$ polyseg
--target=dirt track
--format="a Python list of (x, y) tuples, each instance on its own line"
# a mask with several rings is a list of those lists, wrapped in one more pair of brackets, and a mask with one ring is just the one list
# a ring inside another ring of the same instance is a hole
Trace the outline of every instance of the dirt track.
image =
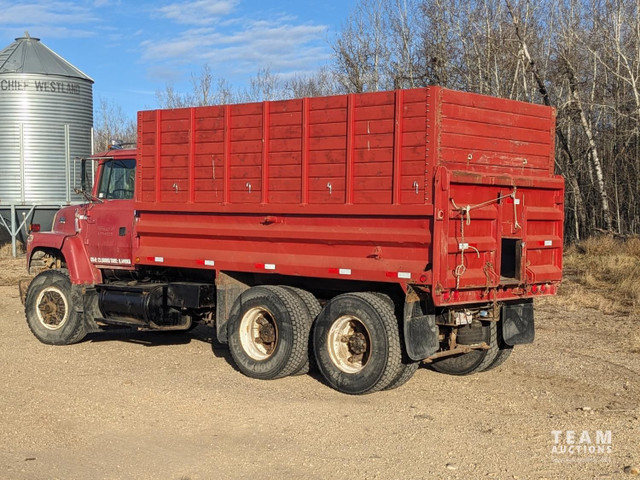
[[(272, 381), (249, 380), (234, 369), (225, 346), (210, 343), (211, 332), (202, 326), (188, 334), (97, 335), (75, 346), (53, 347), (40, 344), (26, 327), (15, 281), (23, 274), (23, 260), (0, 259), (0, 393), (0, 479), (145, 479), (194, 480), (236, 478), (332, 479), (533, 478), (639, 478), (623, 472), (624, 467), (640, 464), (640, 325), (637, 320), (606, 315), (590, 310), (566, 313), (549, 303), (537, 304), (537, 336), (534, 345), (518, 347), (505, 365), (493, 371), (468, 377), (450, 377), (421, 367), (411, 381), (397, 390), (356, 397), (336, 393), (311, 375)], [(585, 430), (595, 447), (597, 431), (611, 431), (610, 453), (580, 454), (552, 454), (553, 447), (567, 447), (566, 430), (576, 431), (574, 448)]]

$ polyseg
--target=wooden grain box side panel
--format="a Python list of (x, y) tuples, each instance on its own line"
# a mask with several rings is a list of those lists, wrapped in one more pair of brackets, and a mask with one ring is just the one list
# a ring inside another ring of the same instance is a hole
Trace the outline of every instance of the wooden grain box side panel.
[(555, 122), (555, 111), (549, 107), (442, 89), (439, 130), (440, 135), (439, 156), (440, 163), (452, 169), (494, 174), (499, 172), (521, 175), (548, 176), (553, 173)]

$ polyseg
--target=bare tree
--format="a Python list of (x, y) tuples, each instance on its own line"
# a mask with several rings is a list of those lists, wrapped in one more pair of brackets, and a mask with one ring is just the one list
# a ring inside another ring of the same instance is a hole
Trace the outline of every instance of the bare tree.
[(127, 117), (121, 106), (103, 98), (100, 98), (98, 107), (95, 113), (94, 144), (94, 151), (102, 151), (107, 150), (114, 141), (132, 144), (136, 143), (137, 130), (135, 120)]
[(392, 88), (393, 84), (385, 74), (388, 69), (389, 54), (388, 45), (388, 20), (385, 14), (385, 0), (361, 0), (338, 35), (331, 44), (334, 53), (335, 69), (338, 81), (348, 92), (356, 92), (375, 91)]
[(209, 65), (205, 64), (202, 68), (199, 74), (191, 73), (191, 91), (184, 93), (176, 91), (174, 85), (167, 85), (163, 91), (156, 92), (156, 96), (158, 104), (161, 108), (182, 108), (186, 107), (225, 104), (235, 102), (236, 98), (229, 83), (224, 78), (215, 78)]

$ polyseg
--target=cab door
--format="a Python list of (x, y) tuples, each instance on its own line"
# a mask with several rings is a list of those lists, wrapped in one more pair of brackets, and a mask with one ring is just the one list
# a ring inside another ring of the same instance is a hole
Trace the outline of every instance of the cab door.
[(132, 264), (132, 236), (134, 213), (135, 159), (109, 159), (102, 164), (99, 169), (99, 179), (95, 193), (96, 201), (86, 208), (84, 223), (84, 239), (91, 263), (102, 268), (130, 268)]

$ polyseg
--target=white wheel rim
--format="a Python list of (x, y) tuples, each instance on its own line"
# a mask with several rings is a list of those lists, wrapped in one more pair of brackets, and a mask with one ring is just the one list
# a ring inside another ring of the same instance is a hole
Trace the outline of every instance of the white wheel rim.
[(328, 349), (330, 358), (336, 367), (345, 373), (352, 374), (360, 372), (366, 365), (369, 361), (371, 350), (371, 337), (368, 330), (362, 321), (355, 317), (348, 314), (337, 319), (331, 326), (328, 333)]
[(67, 298), (59, 288), (55, 287), (47, 287), (40, 292), (36, 301), (36, 314), (39, 321), (44, 327), (50, 330), (57, 330), (63, 327), (69, 317), (69, 307)]
[(245, 313), (240, 323), (239, 334), (240, 343), (247, 355), (254, 360), (261, 361), (268, 359), (273, 353), (278, 343), (278, 329), (272, 313), (264, 307), (254, 307)]

